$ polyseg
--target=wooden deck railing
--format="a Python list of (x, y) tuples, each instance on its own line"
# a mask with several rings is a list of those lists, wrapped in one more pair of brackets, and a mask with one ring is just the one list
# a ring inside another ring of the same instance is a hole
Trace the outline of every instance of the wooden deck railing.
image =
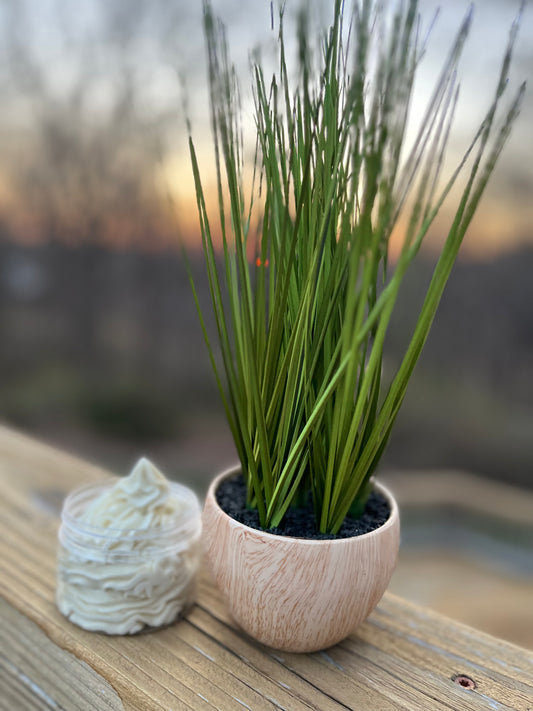
[(0, 428), (0, 528), (0, 708), (11, 711), (51, 709), (129, 710), (178, 709), (237, 711), (270, 709), (339, 711), (349, 709), (380, 711), (401, 709), (442, 710), (514, 709), (533, 711), (533, 653), (493, 638), (387, 594), (369, 620), (341, 644), (322, 653), (303, 655), (278, 653), (258, 645), (243, 634), (230, 619), (218, 593), (203, 572), (197, 602), (185, 619), (168, 628), (131, 638), (88, 633), (72, 625), (59, 614), (54, 604), (56, 539), (61, 502), (65, 493), (83, 482), (99, 479), (104, 471), (9, 430)]

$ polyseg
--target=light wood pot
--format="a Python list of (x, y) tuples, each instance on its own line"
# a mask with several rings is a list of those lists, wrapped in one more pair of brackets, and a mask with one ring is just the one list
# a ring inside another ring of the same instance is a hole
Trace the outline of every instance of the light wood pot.
[(332, 540), (312, 540), (273, 535), (249, 527), (236, 521), (222, 510), (216, 500), (215, 493), (221, 481), (240, 472), (238, 467), (223, 473), (212, 482), (208, 492), (203, 514), (203, 538), (208, 564), (236, 622), (251, 636), (262, 643), (276, 649), (292, 652), (309, 652), (324, 649), (344, 639), (370, 614), (385, 592), (396, 564), (399, 546), (399, 514), (397, 504), (388, 490), (378, 483), (374, 486), (389, 502), (391, 513), (386, 523), (372, 532), (356, 537)]

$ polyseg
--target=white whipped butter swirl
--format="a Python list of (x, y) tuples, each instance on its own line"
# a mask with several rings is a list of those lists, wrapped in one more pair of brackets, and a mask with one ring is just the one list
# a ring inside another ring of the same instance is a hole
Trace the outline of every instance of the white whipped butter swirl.
[[(108, 487), (86, 487), (72, 493), (65, 502), (59, 536), (57, 602), (59, 610), (73, 622), (86, 629), (114, 634), (133, 634), (146, 627), (157, 627), (171, 623), (192, 601), (195, 574), (199, 563), (200, 511), (198, 500), (192, 491), (178, 484), (168, 482), (162, 473), (146, 459), (141, 459), (129, 476)], [(95, 488), (100, 493), (94, 498)]]

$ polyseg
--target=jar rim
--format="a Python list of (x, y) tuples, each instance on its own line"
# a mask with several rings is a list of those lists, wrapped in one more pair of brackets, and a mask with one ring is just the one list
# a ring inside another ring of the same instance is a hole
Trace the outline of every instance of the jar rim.
[[(140, 540), (149, 540), (156, 537), (174, 534), (187, 527), (191, 522), (200, 521), (201, 509), (198, 497), (191, 489), (180, 483), (171, 481), (168, 482), (171, 492), (186, 504), (174, 522), (163, 526), (154, 526), (148, 529), (103, 527), (81, 521), (79, 517), (85, 507), (75, 512), (72, 509), (83, 504), (87, 505), (95, 496), (108, 490), (122, 478), (114, 476), (80, 486), (74, 489), (65, 497), (61, 512), (61, 520), (63, 525), (95, 538), (134, 538)], [(189, 534), (194, 535), (195, 530)]]

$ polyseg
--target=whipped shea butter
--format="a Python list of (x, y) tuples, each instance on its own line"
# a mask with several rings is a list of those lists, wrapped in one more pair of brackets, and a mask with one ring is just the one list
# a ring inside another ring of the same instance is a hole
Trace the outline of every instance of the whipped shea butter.
[(74, 623), (86, 629), (114, 634), (133, 634), (147, 627), (158, 627), (173, 622), (192, 602), (195, 574), (199, 564), (201, 523), (199, 501), (190, 489), (169, 481), (146, 459), (141, 459), (128, 477), (82, 487), (70, 494), (64, 502), (59, 538), (56, 599), (59, 610)]

